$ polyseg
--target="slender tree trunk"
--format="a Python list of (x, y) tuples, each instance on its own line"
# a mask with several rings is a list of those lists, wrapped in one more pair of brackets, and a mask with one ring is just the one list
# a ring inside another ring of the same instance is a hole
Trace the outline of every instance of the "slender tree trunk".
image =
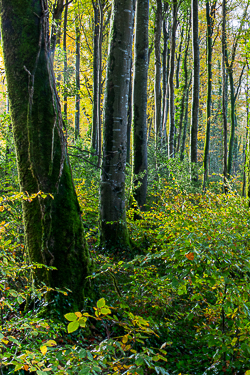
[(114, 0), (112, 10), (112, 20), (111, 24), (106, 83), (103, 124), (104, 132), (102, 175), (101, 177), (100, 198), (100, 243), (103, 248), (114, 253), (119, 253), (130, 250), (130, 243), (127, 230), (126, 222), (125, 199), (125, 174), (127, 145), (127, 114), (129, 85), (132, 48), (132, 38), (133, 0), (127, 0), (122, 1)]
[[(189, 46), (190, 36), (190, 29), (191, 23), (190, 21), (188, 26), (187, 24), (186, 33), (186, 46), (183, 58), (184, 81), (183, 93), (181, 101), (180, 115), (179, 128), (179, 132), (177, 146), (176, 152), (179, 152), (181, 141), (182, 130), (184, 114), (186, 106), (185, 103), (187, 99), (188, 91), (188, 71), (187, 62)], [(191, 17), (190, 20), (191, 22)]]
[(188, 110), (189, 94), (189, 90), (191, 85), (192, 79), (192, 73), (190, 79), (188, 86), (187, 87), (187, 88), (185, 96), (185, 113), (183, 131), (181, 144), (180, 151), (180, 160), (183, 161), (184, 159), (184, 153), (185, 149), (186, 137), (188, 121)]
[(64, 60), (64, 117), (66, 122), (67, 120), (67, 96), (68, 98), (67, 91), (67, 81), (68, 83), (67, 70), (68, 66), (67, 61), (67, 30), (68, 12), (68, 3), (65, 4), (64, 17), (64, 27), (63, 42)]
[[(162, 127), (162, 133), (163, 139), (167, 146), (168, 141), (167, 138), (167, 122), (169, 106), (169, 76), (170, 54), (170, 50), (168, 40), (169, 42), (169, 32), (168, 30), (169, 26), (169, 22), (167, 27), (167, 25), (166, 19), (165, 21), (164, 19), (163, 26), (164, 50), (163, 51), (163, 106)], [(164, 13), (166, 14), (167, 8)]]
[(161, 60), (160, 45), (162, 26), (162, 0), (156, 0), (157, 9), (156, 7), (155, 22), (154, 37), (155, 59), (155, 80), (154, 84), (155, 106), (155, 132), (156, 148), (160, 139), (161, 140), (162, 133), (161, 124)]
[[(244, 150), (244, 154), (243, 175), (243, 181), (242, 192), (242, 196), (245, 197), (246, 195), (246, 172), (247, 164), (246, 166), (247, 154), (248, 149), (249, 151), (248, 140), (248, 136), (249, 130), (248, 132), (249, 126), (249, 86), (248, 82), (249, 78), (248, 77), (248, 73), (247, 74), (246, 95), (246, 113), (247, 117), (246, 136), (246, 142)], [(249, 66), (247, 66), (247, 72), (250, 72), (249, 71)]]
[(97, 131), (98, 139), (98, 167), (102, 166), (101, 165), (102, 140), (102, 134), (101, 113), (101, 102), (102, 80), (102, 44), (103, 22), (103, 11), (102, 4), (101, 0), (98, 0), (99, 11), (100, 19), (99, 25), (98, 46), (98, 85), (97, 106), (97, 125), (98, 133)]
[(75, 73), (76, 85), (75, 106), (75, 139), (76, 141), (80, 134), (80, 34), (79, 19), (79, 15), (76, 14), (76, 18), (75, 22), (76, 22), (75, 26), (76, 38), (76, 54)]
[(231, 129), (229, 142), (228, 155), (227, 169), (228, 177), (230, 177), (232, 172), (233, 149), (234, 148), (235, 128), (235, 105), (234, 90), (234, 86), (233, 73), (232, 69), (229, 69), (228, 72), (229, 79), (230, 93), (231, 114), (230, 116), (231, 120)]
[(210, 9), (210, 5), (209, 0), (207, 0), (206, 5), (206, 9), (207, 31), (207, 51), (206, 49), (207, 57), (207, 87), (206, 118), (206, 132), (204, 148), (204, 155), (203, 166), (204, 170), (203, 181), (203, 189), (205, 191), (208, 177), (209, 148), (210, 150), (210, 139), (211, 117), (211, 112), (212, 90), (212, 42), (213, 26), (214, 20), (215, 2)]
[(46, 198), (38, 197), (30, 201), (23, 201), (23, 213), (26, 244), (31, 262), (42, 263), (47, 266), (54, 266), (56, 270), (46, 272), (38, 268), (35, 275), (42, 281), (47, 281), (51, 287), (68, 288), (73, 291), (68, 297), (76, 306), (80, 307), (83, 300), (83, 293), (88, 292), (86, 278), (89, 274), (90, 262), (81, 219), (81, 212), (74, 188), (71, 171), (66, 148), (66, 140), (63, 133), (63, 124), (60, 103), (56, 89), (48, 42), (49, 29), (47, 0), (24, 0), (20, 1), (12, 0), (0, 0), (4, 56), (17, 157), (20, 188), (24, 195), (36, 194), (40, 191), (49, 194)]
[(193, 55), (193, 82), (192, 105), (191, 130), (190, 152), (191, 160), (191, 180), (195, 182), (198, 181), (198, 176), (195, 165), (196, 166), (198, 161), (197, 152), (198, 126), (199, 118), (199, 86), (200, 82), (199, 75), (200, 70), (199, 47), (199, 32), (198, 9), (198, 0), (192, 0), (192, 6), (191, 10), (192, 14), (192, 33)]
[(99, 76), (99, 72), (98, 68), (99, 62), (98, 53), (99, 49), (98, 45), (99, 41), (99, 8), (97, 4), (93, 1), (94, 17), (94, 24), (93, 47), (93, 103), (92, 118), (91, 141), (91, 145), (92, 149), (98, 152), (98, 98), (99, 86), (98, 88)]
[(175, 115), (174, 92), (174, 79), (175, 57), (176, 40), (177, 20), (177, 2), (178, 1), (174, 0), (172, 2), (172, 24), (171, 37), (170, 58), (170, 62), (169, 85), (169, 148), (168, 146), (169, 152), (169, 156), (170, 158), (174, 158), (175, 154), (174, 146), (175, 126)]
[(57, 44), (59, 44), (60, 38), (60, 33), (61, 21), (64, 5), (64, 0), (57, 0), (57, 2), (55, 6), (54, 4), (54, 9), (52, 17), (51, 39), (50, 46), (50, 48), (52, 61), (54, 60), (54, 56), (56, 45)]
[(223, 127), (223, 175), (224, 191), (226, 194), (227, 190), (227, 179), (228, 175), (227, 166), (227, 100), (228, 102), (227, 93), (227, 85), (226, 62), (226, 8), (226, 0), (223, 0), (222, 7), (222, 105)]
[[(126, 163), (129, 164), (130, 164), (131, 158), (131, 137), (132, 117), (132, 86), (133, 66), (133, 62), (131, 58), (130, 77), (129, 91), (128, 100), (128, 104), (127, 123), (127, 152)], [(136, 0), (133, 0), (133, 16), (135, 13)], [(133, 31), (134, 29), (134, 15), (133, 17), (132, 23), (133, 25)], [(133, 34), (133, 40), (134, 38), (134, 32)]]
[[(143, 209), (146, 202), (147, 186), (147, 87), (148, 65), (147, 57), (148, 55), (148, 33), (149, 11), (149, 0), (137, 0), (136, 15), (135, 49), (133, 95), (133, 135), (134, 151), (133, 170), (135, 181), (135, 191), (134, 196), (139, 206)], [(144, 173), (144, 177), (139, 175)]]

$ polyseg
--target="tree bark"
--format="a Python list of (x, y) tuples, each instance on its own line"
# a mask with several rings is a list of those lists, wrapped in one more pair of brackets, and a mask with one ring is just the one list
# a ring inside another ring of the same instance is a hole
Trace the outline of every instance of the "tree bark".
[(114, 0), (112, 10), (112, 17), (108, 58), (105, 95), (103, 123), (104, 134), (103, 151), (103, 158), (100, 193), (100, 243), (103, 248), (108, 251), (119, 254), (123, 251), (130, 252), (130, 243), (127, 230), (126, 221), (125, 198), (125, 175), (127, 144), (127, 117), (128, 97), (132, 48), (132, 38), (133, 0)]
[(203, 181), (203, 189), (205, 191), (208, 177), (208, 167), (209, 157), (210, 139), (211, 117), (211, 112), (212, 90), (212, 40), (213, 28), (215, 13), (216, 0), (213, 4), (210, 10), (210, 5), (209, 0), (207, 0), (206, 5), (206, 9), (207, 31), (207, 51), (206, 49), (207, 57), (207, 93), (206, 112), (207, 110), (206, 117), (206, 132), (204, 148), (204, 155), (203, 166), (204, 170)]
[(156, 3), (157, 8), (156, 9), (155, 19), (154, 38), (155, 61), (155, 80), (154, 85), (155, 107), (155, 136), (156, 148), (157, 148), (159, 140), (161, 140), (162, 131), (161, 126), (161, 60), (160, 45), (162, 25), (162, 0), (157, 0)]
[(23, 204), (23, 213), (26, 244), (31, 262), (42, 263), (47, 266), (52, 266), (57, 268), (47, 274), (37, 268), (36, 275), (40, 280), (45, 281), (53, 288), (68, 288), (72, 290), (71, 298), (77, 307), (83, 302), (83, 293), (87, 292), (86, 278), (90, 271), (90, 262), (81, 219), (81, 213), (74, 188), (71, 171), (66, 148), (66, 140), (63, 133), (63, 124), (59, 99), (56, 90), (52, 64), (49, 51), (49, 40), (48, 9), (46, 0), (1, 0), (1, 12), (4, 57), (17, 157), (20, 188), (24, 194), (33, 194), (41, 191), (49, 195), (44, 199), (40, 197), (34, 199), (30, 202), (25, 200)]
[[(148, 33), (149, 11), (149, 0), (137, 0), (136, 15), (135, 47), (134, 70), (133, 95), (133, 146), (134, 152), (133, 167), (133, 171), (135, 182), (135, 191), (134, 196), (140, 208), (143, 210), (146, 202), (147, 186), (147, 94), (148, 58)], [(139, 176), (143, 174), (145, 176)]]
[(227, 95), (227, 86), (226, 63), (226, 9), (226, 0), (223, 0), (222, 5), (222, 105), (223, 127), (223, 176), (224, 190), (225, 194), (227, 191), (227, 179), (228, 175), (227, 170), (227, 104), (228, 100)]
[(170, 62), (169, 85), (169, 156), (170, 158), (174, 158), (175, 154), (174, 144), (175, 130), (175, 114), (174, 91), (174, 79), (175, 57), (176, 41), (177, 19), (177, 2), (178, 1), (174, 0), (172, 2), (172, 24), (171, 37), (170, 58)]
[[(162, 128), (162, 132), (163, 142), (164, 142), (166, 146), (168, 142), (167, 137), (167, 122), (169, 106), (169, 73), (170, 53), (170, 49), (168, 43), (169, 39), (169, 35), (167, 23), (165, 19), (164, 18), (163, 27), (163, 37), (164, 41), (163, 56), (163, 103)], [(163, 4), (165, 8), (164, 11), (165, 16), (168, 8), (168, 3)]]
[(192, 17), (192, 34), (193, 56), (193, 81), (192, 104), (191, 131), (190, 151), (191, 161), (191, 180), (195, 182), (198, 181), (198, 175), (196, 170), (196, 166), (198, 161), (197, 152), (198, 126), (199, 118), (199, 87), (200, 81), (199, 74), (200, 70), (199, 45), (199, 32), (198, 9), (198, 0), (192, 0), (192, 5), (191, 9)]
[(92, 149), (98, 152), (98, 100), (99, 86), (98, 88), (99, 82), (99, 72), (98, 68), (99, 64), (99, 48), (98, 44), (99, 42), (99, 8), (95, 1), (93, 1), (94, 17), (94, 24), (93, 47), (93, 103), (92, 118), (91, 141), (91, 145)]
[(183, 93), (181, 101), (180, 112), (179, 128), (179, 132), (177, 146), (176, 152), (179, 152), (181, 141), (183, 123), (183, 119), (185, 115), (185, 110), (186, 106), (185, 103), (188, 99), (187, 96), (189, 91), (188, 88), (188, 71), (187, 62), (189, 47), (190, 35), (191, 17), (189, 14), (189, 24), (187, 24), (186, 29), (186, 45), (184, 54), (183, 59), (183, 64), (182, 62), (184, 74), (184, 78)]
[(75, 69), (76, 91), (75, 100), (75, 139), (76, 141), (80, 134), (80, 28), (79, 15), (76, 14), (76, 18), (75, 22), (76, 22), (75, 26), (76, 38), (76, 55), (75, 60), (76, 58)]
[(52, 61), (54, 60), (54, 56), (56, 45), (57, 44), (59, 43), (60, 39), (60, 34), (61, 21), (64, 5), (64, 0), (57, 0), (57, 2), (55, 6), (54, 4), (54, 9), (52, 17), (51, 39), (50, 46), (50, 48)]
[(67, 111), (68, 107), (67, 100), (68, 95), (67, 90), (68, 92), (67, 87), (68, 80), (67, 73), (68, 66), (67, 59), (67, 31), (68, 11), (68, 1), (65, 5), (64, 16), (64, 28), (63, 41), (64, 61), (64, 104), (64, 116), (66, 123), (67, 121)]

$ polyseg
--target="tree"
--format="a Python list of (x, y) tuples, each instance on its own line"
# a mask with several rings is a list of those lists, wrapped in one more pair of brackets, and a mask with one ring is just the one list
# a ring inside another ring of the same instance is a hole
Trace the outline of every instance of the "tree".
[(125, 174), (127, 145), (127, 116), (128, 96), (130, 76), (130, 69), (132, 49), (132, 38), (133, 0), (128, 0), (122, 1), (114, 0), (112, 6), (112, 18), (110, 33), (109, 51), (106, 80), (103, 123), (104, 138), (103, 145), (103, 156), (101, 180), (100, 193), (100, 242), (102, 247), (108, 250), (113, 249), (117, 252), (120, 250), (130, 250), (130, 243), (127, 230), (126, 221), (125, 198)]
[(191, 15), (192, 13), (192, 32), (193, 54), (193, 81), (192, 104), (191, 132), (190, 152), (191, 160), (191, 179), (197, 182), (198, 178), (197, 172), (193, 169), (198, 160), (197, 155), (197, 141), (198, 133), (199, 111), (199, 91), (200, 87), (199, 83), (200, 79), (199, 74), (200, 70), (199, 47), (199, 31), (198, 8), (198, 0), (192, 0)]
[(67, 151), (66, 140), (64, 134), (60, 103), (56, 90), (52, 64), (50, 57), (48, 31), (49, 25), (47, 0), (1, 0), (1, 13), (4, 56), (17, 157), (20, 188), (23, 193), (27, 195), (43, 192), (48, 196), (44, 199), (40, 196), (30, 201), (23, 201), (23, 215), (27, 250), (31, 261), (57, 268), (47, 273), (37, 271), (36, 275), (40, 280), (48, 282), (51, 287), (72, 289), (71, 297), (75, 304), (80, 306), (87, 287), (86, 278), (90, 272), (90, 262), (81, 219), (81, 212), (75, 192)]
[(209, 0), (207, 0), (206, 5), (207, 34), (206, 36), (207, 42), (207, 46), (206, 50), (207, 56), (207, 103), (206, 133), (204, 148), (204, 158), (203, 165), (204, 169), (203, 182), (203, 190), (205, 190), (208, 176), (208, 164), (209, 158), (210, 138), (211, 116), (211, 111), (212, 89), (212, 48), (213, 50), (212, 42), (212, 38), (214, 22), (215, 15), (216, 1), (218, 0), (215, 0), (211, 7)]
[(155, 26), (154, 33), (154, 38), (155, 60), (155, 76), (154, 85), (155, 107), (155, 132), (156, 148), (158, 143), (161, 138), (162, 134), (161, 123), (161, 62), (160, 45), (162, 25), (162, 0), (156, 0)]
[[(135, 198), (139, 206), (143, 208), (146, 202), (147, 184), (147, 86), (148, 64), (147, 58), (148, 56), (148, 32), (149, 10), (149, 0), (137, 0), (136, 15), (135, 53), (134, 70), (133, 97), (133, 133), (134, 151), (133, 170), (135, 181)], [(145, 173), (143, 177), (138, 175)]]
[(172, 3), (172, 20), (171, 37), (170, 60), (169, 86), (169, 157), (173, 158), (175, 152), (174, 147), (175, 125), (175, 114), (174, 91), (174, 75), (175, 63), (176, 43), (177, 17), (177, 12), (178, 8), (177, 5), (177, 1), (173, 0)]

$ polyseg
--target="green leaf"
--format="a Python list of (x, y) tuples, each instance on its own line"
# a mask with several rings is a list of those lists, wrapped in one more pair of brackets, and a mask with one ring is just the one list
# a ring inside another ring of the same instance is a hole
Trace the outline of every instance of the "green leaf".
[(111, 310), (108, 308), (103, 307), (102, 309), (101, 307), (101, 314), (105, 315), (110, 314), (111, 314)]
[(101, 309), (101, 308), (105, 306), (105, 300), (106, 299), (102, 298), (101, 299), (97, 301), (97, 308)]
[(77, 315), (76, 317), (75, 313), (68, 313), (63, 316), (67, 319), (67, 320), (72, 322), (77, 320)]
[(90, 373), (90, 368), (83, 368), (79, 373), (79, 375), (89, 375)]
[(4, 336), (1, 332), (0, 334), (0, 339), (1, 341), (4, 337)]
[(78, 320), (79, 324), (81, 327), (85, 327), (86, 325), (86, 323), (87, 319), (83, 317)]
[(69, 323), (67, 329), (69, 334), (70, 333), (71, 333), (77, 330), (78, 329), (80, 325), (78, 321), (74, 321)]
[(23, 298), (19, 295), (17, 298), (18, 303), (21, 304), (23, 302)]
[(15, 366), (14, 371), (16, 371), (20, 370), (23, 366), (24, 365), (19, 363)]
[(143, 358), (140, 358), (140, 357), (136, 359), (135, 364), (138, 366), (140, 366), (144, 364), (144, 362)]

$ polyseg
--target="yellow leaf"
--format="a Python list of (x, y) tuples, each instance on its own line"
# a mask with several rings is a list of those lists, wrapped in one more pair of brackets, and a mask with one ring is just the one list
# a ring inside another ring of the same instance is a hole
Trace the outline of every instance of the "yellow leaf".
[(0, 206), (0, 212), (3, 212), (4, 210), (4, 206)]
[(43, 355), (45, 355), (47, 352), (47, 347), (43, 345), (43, 346), (40, 347), (40, 349)]
[(124, 335), (126, 336), (123, 336), (122, 341), (125, 345), (126, 344), (128, 340), (128, 335)]
[(57, 345), (56, 341), (52, 340), (50, 340), (46, 342), (45, 346), (50, 346), (48, 347), (56, 346)]
[(82, 315), (81, 312), (75, 312), (75, 314), (79, 319)]
[(23, 367), (24, 370), (27, 371), (29, 370), (29, 365), (25, 364)]

